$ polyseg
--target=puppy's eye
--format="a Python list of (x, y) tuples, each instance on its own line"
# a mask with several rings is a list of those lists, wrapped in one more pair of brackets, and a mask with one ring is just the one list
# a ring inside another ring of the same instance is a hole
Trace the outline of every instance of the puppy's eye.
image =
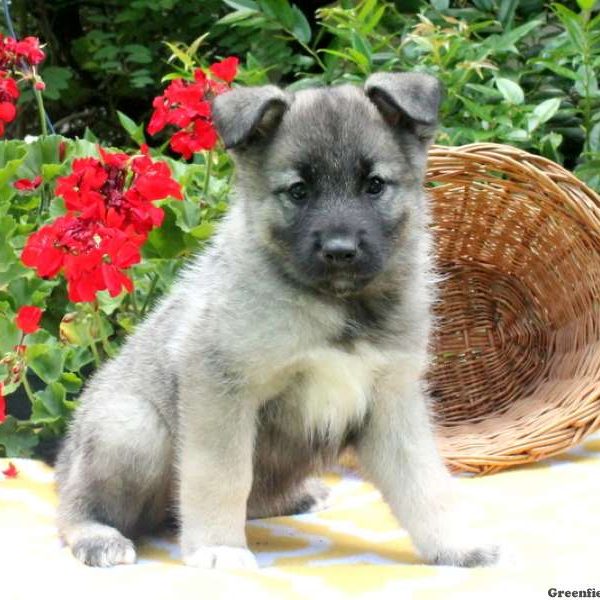
[(294, 203), (300, 203), (305, 200), (308, 194), (308, 189), (305, 183), (301, 182), (297, 182), (292, 185), (288, 190), (288, 194)]
[(377, 196), (379, 195), (384, 191), (385, 183), (380, 177), (374, 176), (368, 179), (366, 189), (366, 193), (372, 196)]

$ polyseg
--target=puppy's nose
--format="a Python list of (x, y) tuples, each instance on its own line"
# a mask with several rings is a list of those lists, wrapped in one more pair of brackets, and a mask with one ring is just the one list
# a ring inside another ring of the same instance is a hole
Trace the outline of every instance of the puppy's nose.
[(321, 255), (324, 261), (329, 264), (349, 264), (355, 261), (358, 251), (356, 239), (352, 236), (338, 235), (325, 240), (322, 244)]

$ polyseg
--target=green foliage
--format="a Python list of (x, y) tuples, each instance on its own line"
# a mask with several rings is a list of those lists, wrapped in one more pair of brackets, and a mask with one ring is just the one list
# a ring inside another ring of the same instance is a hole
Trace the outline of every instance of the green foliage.
[[(56, 178), (67, 173), (73, 158), (97, 155), (96, 145), (85, 140), (72, 140), (55, 135), (26, 143), (20, 140), (0, 142), (0, 241), (0, 379), (10, 407), (15, 402), (28, 411), (18, 419), (9, 416), (0, 426), (0, 454), (29, 456), (41, 440), (47, 440), (62, 435), (84, 381), (101, 362), (116, 353), (124, 336), (133, 330), (158, 297), (170, 286), (184, 258), (199, 250), (210, 236), (216, 222), (226, 209), (231, 166), (225, 153), (198, 156), (199, 163), (187, 164), (167, 159), (184, 192), (184, 201), (161, 201), (166, 214), (163, 226), (152, 232), (143, 250), (145, 260), (131, 269), (136, 291), (112, 298), (105, 292), (99, 293), (96, 304), (68, 302), (64, 281), (60, 279), (42, 280), (20, 263), (19, 257), (27, 235), (63, 211), (61, 203), (52, 194)], [(15, 324), (16, 312), (23, 304), (44, 307), (43, 328), (24, 337)], [(44, 184), (32, 193), (20, 193), (10, 184), (19, 178), (30, 178), (39, 173), (44, 173)], [(122, 114), (121, 122), (134, 139), (142, 131), (142, 127)], [(211, 175), (207, 177), (208, 160), (211, 164)], [(25, 351), (19, 351), (18, 345), (26, 345)], [(64, 155), (60, 159), (62, 143)]]

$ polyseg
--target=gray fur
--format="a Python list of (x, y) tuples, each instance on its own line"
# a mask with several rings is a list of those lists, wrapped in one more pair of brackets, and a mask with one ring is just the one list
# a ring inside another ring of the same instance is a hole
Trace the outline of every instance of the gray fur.
[[(79, 559), (99, 567), (134, 560), (128, 539), (157, 526), (171, 513), (180, 520), (182, 551), (186, 564), (203, 567), (253, 566), (255, 560), (247, 550), (244, 528), (246, 517), (284, 514), (308, 508), (325, 495), (311, 477), (333, 463), (348, 444), (356, 447), (367, 476), (374, 480), (426, 560), (469, 566), (491, 562), (497, 550), (470, 539), (461, 526), (449, 478), (435, 447), (420, 378), (426, 369), (432, 292), (427, 202), (422, 190), (428, 140), (419, 127), (434, 125), (437, 102), (432, 78), (416, 75), (374, 75), (365, 90), (349, 86), (285, 93), (273, 87), (234, 90), (215, 100), (215, 122), (236, 160), (236, 196), (209, 249), (189, 266), (176, 285), (126, 343), (119, 356), (102, 367), (86, 388), (58, 461), (59, 531)], [(331, 243), (351, 243), (352, 253), (330, 254)], [(299, 203), (290, 189), (300, 182), (307, 195)], [(390, 110), (402, 111), (403, 119), (390, 119)]]

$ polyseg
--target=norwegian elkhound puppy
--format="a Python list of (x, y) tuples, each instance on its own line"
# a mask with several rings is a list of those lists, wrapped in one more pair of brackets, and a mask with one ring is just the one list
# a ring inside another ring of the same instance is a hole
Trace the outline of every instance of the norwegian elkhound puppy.
[(89, 565), (106, 566), (136, 561), (133, 537), (158, 526), (172, 510), (180, 524), (183, 559), (189, 565), (212, 568), (256, 565), (245, 538), (246, 518), (303, 512), (321, 500), (325, 492), (311, 476), (336, 460), (342, 448), (355, 447), (365, 473), (378, 487), (426, 561), (471, 567), (496, 562), (498, 546), (473, 540), (459, 519), (451, 481), (436, 448), (422, 383), (431, 324), (430, 306), (433, 298), (427, 200), (422, 190), (428, 148), (435, 131), (440, 92), (437, 80), (424, 74), (373, 74), (363, 87), (344, 86), (287, 92), (273, 86), (235, 89), (214, 99), (214, 123), (236, 163), (236, 196), (209, 249), (192, 263), (171, 292), (128, 340), (118, 357), (108, 362), (94, 377), (84, 393), (58, 461), (59, 532), (77, 558)]

